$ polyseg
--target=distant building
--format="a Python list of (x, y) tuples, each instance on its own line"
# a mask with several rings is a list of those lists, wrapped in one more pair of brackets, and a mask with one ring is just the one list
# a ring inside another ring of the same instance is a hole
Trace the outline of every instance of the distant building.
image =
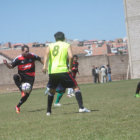
[(36, 43), (31, 46), (33, 47), (46, 47), (46, 44), (40, 43)]
[(23, 45), (23, 43), (15, 43), (17, 44), (12, 44), (12, 49), (21, 49), (21, 48)]
[[(127, 54), (128, 53), (127, 42), (127, 38), (123, 39), (117, 39), (113, 41), (111, 40), (107, 41), (103, 40), (89, 40), (83, 41), (73, 40), (68, 40), (70, 43), (72, 47), (72, 50), (73, 54), (81, 55), (86, 56), (106, 55), (110, 56), (111, 55)], [(9, 41), (8, 43), (2, 44), (0, 46), (0, 52), (1, 52), (7, 56), (11, 57), (9, 58), (14, 58), (16, 56), (20, 54), (20, 50), (23, 45), (23, 43), (19, 43), (11, 44)], [(31, 52), (37, 54), (42, 57), (44, 56), (45, 48), (52, 42), (41, 43), (35, 42), (33, 43), (27, 43), (27, 44), (30, 48)], [(12, 49), (12, 50), (9, 49), (13, 48)], [(40, 48), (41, 46), (41, 50)]]
[(83, 46), (92, 46), (95, 42), (96, 44), (97, 40), (87, 40), (89, 41), (84, 41), (83, 44)]
[(12, 47), (10, 42), (6, 42), (8, 43), (0, 44), (0, 49), (11, 49), (11, 47)]

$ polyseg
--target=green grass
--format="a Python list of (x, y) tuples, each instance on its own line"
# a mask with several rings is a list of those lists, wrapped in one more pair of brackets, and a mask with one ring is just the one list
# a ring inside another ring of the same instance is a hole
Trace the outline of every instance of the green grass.
[(18, 102), (20, 98), (20, 93), (9, 93), (0, 95), (0, 140), (138, 140), (140, 137), (140, 98), (135, 98), (134, 96), (135, 90), (138, 80), (129, 80), (127, 81), (121, 81), (104, 84), (92, 84), (80, 85), (83, 97), (84, 102), (84, 106), (92, 110), (91, 113), (78, 113), (78, 106), (75, 98), (69, 98), (64, 95), (61, 101), (63, 107), (57, 108), (52, 107), (52, 114), (50, 117), (46, 116), (46, 105), (47, 97), (43, 94), (45, 89), (34, 90), (29, 98), (25, 104), (21, 108), (21, 113), (16, 115), (15, 110), (15, 106)]

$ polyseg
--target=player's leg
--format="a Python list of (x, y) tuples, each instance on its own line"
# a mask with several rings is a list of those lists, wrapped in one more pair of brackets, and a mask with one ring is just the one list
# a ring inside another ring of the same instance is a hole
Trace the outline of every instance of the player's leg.
[(76, 100), (77, 100), (79, 107), (79, 111), (80, 113), (87, 112), (91, 112), (91, 111), (84, 107), (83, 102), (82, 94), (79, 88), (80, 87), (75, 87), (77, 88), (74, 88)]
[(57, 96), (56, 100), (54, 104), (55, 107), (60, 107), (61, 106), (60, 101), (60, 100), (62, 97), (64, 93), (65, 92), (61, 92), (57, 91)]
[(26, 93), (22, 94), (22, 96), (19, 102), (16, 107), (16, 112), (19, 113), (20, 112), (20, 108), (23, 103), (25, 103), (29, 96), (32, 90), (34, 82), (34, 77), (30, 77), (27, 76), (23, 77), (22, 82), (25, 82), (30, 83), (31, 87), (31, 89), (29, 93)]
[(49, 116), (51, 115), (51, 111), (52, 105), (54, 98), (54, 94), (55, 96), (56, 89), (50, 88), (48, 95), (48, 100), (47, 107), (47, 111), (46, 115)]
[(16, 107), (16, 112), (19, 113), (20, 111), (20, 106), (26, 101), (29, 96), (29, 94), (27, 92), (20, 100)]
[(63, 81), (61, 82), (64, 84), (61, 84), (65, 86), (63, 87), (73, 87), (75, 94), (76, 99), (79, 107), (79, 112), (90, 112), (90, 110), (89, 110), (85, 108), (84, 109), (82, 94), (79, 87), (78, 86), (77, 82), (76, 81), (71, 75), (70, 73), (65, 73), (63, 77)]
[(20, 91), (22, 91), (21, 87), (22, 79), (20, 75), (18, 74), (14, 74), (13, 79), (17, 87), (18, 87)]
[(46, 115), (49, 116), (51, 115), (51, 111), (52, 105), (54, 98), (55, 93), (56, 91), (56, 87), (57, 87), (59, 83), (58, 74), (49, 74), (49, 80), (47, 86), (49, 88), (48, 95), (47, 110), (47, 111)]
[(16, 85), (19, 89), (21, 92), (21, 96), (24, 96), (26, 94), (22, 91), (21, 87), (21, 83), (22, 84), (24, 78), (23, 77), (23, 76), (18, 75), (20, 74), (15, 74), (13, 77), (13, 79)]
[(77, 101), (79, 106), (79, 108), (83, 109), (84, 108), (83, 104), (83, 100), (81, 91), (80, 91), (79, 87), (74, 87), (75, 95)]
[(140, 97), (139, 93), (140, 89), (140, 81), (137, 85), (136, 90), (135, 97), (138, 97), (136, 98)]
[(57, 95), (56, 102), (55, 100), (54, 106), (61, 106), (60, 101), (60, 100), (65, 92), (66, 88), (65, 88), (60, 84), (59, 84), (56, 89)]
[(56, 100), (54, 104), (54, 106), (61, 106), (60, 101), (60, 100), (62, 97), (64, 93), (65, 92), (55, 91), (57, 92), (57, 96)]
[[(73, 88), (68, 88), (68, 93), (70, 93), (66, 96), (71, 97), (75, 96)], [(77, 73), (73, 72), (71, 74), (74, 79), (76, 79), (76, 74)]]
[(71, 88), (71, 96), (75, 96), (73, 88)]
[(67, 97), (72, 97), (71, 94), (71, 88), (68, 88), (67, 95)]

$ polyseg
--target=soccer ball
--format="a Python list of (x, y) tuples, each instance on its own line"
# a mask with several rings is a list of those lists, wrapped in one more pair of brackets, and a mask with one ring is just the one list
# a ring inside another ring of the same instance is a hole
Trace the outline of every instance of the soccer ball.
[(31, 84), (29, 83), (23, 83), (21, 87), (23, 92), (28, 93), (31, 91)]

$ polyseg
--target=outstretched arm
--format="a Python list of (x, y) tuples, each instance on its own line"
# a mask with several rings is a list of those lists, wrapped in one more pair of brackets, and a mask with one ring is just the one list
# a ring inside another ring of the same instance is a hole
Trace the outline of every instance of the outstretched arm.
[(43, 73), (46, 73), (47, 69), (47, 62), (49, 55), (49, 46), (48, 48), (47, 46), (46, 51), (44, 58), (44, 62), (43, 69), (42, 68)]
[(3, 59), (3, 63), (10, 69), (14, 68), (13, 67), (12, 65), (8, 63), (6, 59)]

